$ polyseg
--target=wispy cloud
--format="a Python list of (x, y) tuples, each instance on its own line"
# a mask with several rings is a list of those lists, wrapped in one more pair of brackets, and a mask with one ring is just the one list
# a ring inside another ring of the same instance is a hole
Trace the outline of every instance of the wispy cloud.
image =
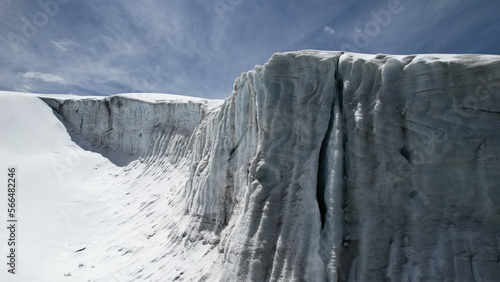
[(334, 29), (328, 26), (326, 26), (323, 28), (323, 32), (324, 31), (332, 35), (335, 35), (336, 33)]
[(57, 75), (49, 74), (51, 73), (46, 73), (30, 71), (23, 74), (23, 78), (28, 79), (33, 79), (38, 80), (49, 83), (65, 84), (65, 82), (63, 78)]

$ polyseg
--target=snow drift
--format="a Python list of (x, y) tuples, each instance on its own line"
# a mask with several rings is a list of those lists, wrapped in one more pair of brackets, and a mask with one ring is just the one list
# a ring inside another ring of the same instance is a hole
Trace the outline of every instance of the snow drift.
[[(99, 98), (63, 96), (39, 96), (54, 112), (50, 122), (63, 124), (78, 150), (94, 152), (93, 185), (80, 183), (76, 170), (64, 171), (64, 178), (73, 183), (75, 192), (88, 194), (79, 198), (99, 221), (100, 225), (80, 224), (79, 229), (100, 231), (99, 236), (78, 239), (87, 248), (78, 255), (48, 239), (40, 244), (51, 244), (67, 262), (58, 261), (74, 279), (164, 281), (492, 281), (500, 276), (500, 138), (500, 58), (496, 56), (472, 55), (428, 55), (406, 56), (368, 55), (337, 52), (302, 51), (276, 54), (266, 64), (241, 75), (235, 82), (233, 94), (223, 102), (160, 95), (130, 94)], [(103, 203), (95, 200), (95, 192), (109, 200), (109, 208), (96, 208)], [(66, 281), (63, 272), (51, 273), (47, 281)], [(85, 260), (96, 268), (75, 267), (77, 260)], [(54, 222), (61, 226), (60, 234), (69, 234), (65, 224)], [(113, 169), (112, 173), (98, 173), (104, 169)], [(91, 192), (78, 191), (92, 185)]]

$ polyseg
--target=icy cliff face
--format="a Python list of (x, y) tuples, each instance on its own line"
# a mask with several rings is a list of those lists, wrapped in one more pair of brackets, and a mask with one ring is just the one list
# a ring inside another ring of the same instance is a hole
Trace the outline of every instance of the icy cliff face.
[[(167, 136), (172, 137), (177, 136), (187, 138), (191, 136), (194, 130), (200, 123), (210, 109), (208, 102), (200, 99), (196, 100), (178, 100), (146, 101), (130, 95), (118, 95), (103, 99), (82, 98), (78, 99), (71, 97), (60, 98), (44, 97), (43, 100), (66, 120), (76, 134), (84, 136), (91, 144), (97, 147), (104, 146), (114, 151), (145, 157), (151, 155), (160, 156), (166, 152), (184, 150), (187, 146), (175, 145), (176, 150), (166, 150), (164, 146), (171, 146), (175, 144), (176, 140), (159, 140), (158, 138)], [(136, 96), (143, 96), (147, 94), (136, 94)]]
[(67, 125), (94, 145), (137, 156), (150, 167), (168, 165), (186, 170), (186, 181), (171, 188), (183, 195), (171, 205), (181, 207), (184, 213), (171, 222), (166, 240), (170, 240), (165, 252), (178, 252), (209, 244), (214, 255), (203, 257), (213, 268), (203, 271), (203, 279), (229, 281), (491, 281), (500, 276), (500, 141), (497, 131), (500, 127), (500, 58), (495, 56), (455, 56), (435, 55), (403, 56), (367, 55), (331, 52), (303, 51), (276, 54), (263, 66), (244, 74), (236, 80), (233, 95), (218, 108), (205, 101), (155, 103), (118, 96), (104, 99), (71, 99), (43, 98), (65, 121)]
[(498, 84), (500, 77), (500, 60), (476, 56), (436, 57), (429, 56), (405, 57), (399, 59), (382, 57), (365, 61), (350, 55), (342, 55), (339, 67), (339, 80), (343, 82), (344, 136), (345, 183), (343, 192), (345, 237), (349, 235), (348, 245), (340, 251), (341, 265), (338, 276), (343, 280), (382, 280), (386, 277), (401, 281), (444, 281), (448, 280), (473, 281), (494, 281), (500, 274), (499, 246), (500, 218), (500, 178), (498, 174), (500, 150), (498, 135), (500, 100)]

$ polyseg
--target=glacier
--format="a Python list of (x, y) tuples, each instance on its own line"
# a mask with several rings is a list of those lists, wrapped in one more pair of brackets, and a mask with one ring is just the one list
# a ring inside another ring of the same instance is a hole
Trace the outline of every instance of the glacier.
[[(491, 55), (373, 55), (339, 52), (306, 50), (274, 54), (267, 63), (241, 75), (235, 82), (232, 95), (224, 101), (149, 94), (124, 94), (105, 97), (42, 95), (37, 96), (53, 110), (53, 118), (65, 128), (75, 144), (110, 161), (112, 181), (92, 180), (108, 188), (91, 190), (118, 203), (112, 212), (96, 213), (102, 225), (91, 228), (103, 230), (109, 240), (86, 242), (87, 250), (99, 250), (85, 259), (107, 263), (110, 269), (95, 276), (96, 281), (109, 281), (117, 260), (121, 264), (121, 280), (160, 281), (494, 281), (500, 276), (500, 140), (500, 57)], [(120, 254), (116, 259), (104, 251), (116, 248)], [(85, 271), (73, 270), (82, 280), (89, 277)], [(117, 246), (129, 246), (136, 243), (127, 251)]]

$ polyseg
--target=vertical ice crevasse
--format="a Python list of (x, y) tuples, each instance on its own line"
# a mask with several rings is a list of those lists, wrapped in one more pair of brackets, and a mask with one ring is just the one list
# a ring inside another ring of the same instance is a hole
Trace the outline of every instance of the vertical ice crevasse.
[(339, 83), (336, 68), (335, 77), (336, 85), (328, 128), (324, 138), (319, 157), (318, 180), (318, 203), (320, 210), (322, 222), (321, 231), (321, 255), (325, 265), (326, 281), (337, 281), (339, 264), (344, 234), (343, 221), (343, 207), (344, 173), (344, 122), (342, 108), (342, 83)]

